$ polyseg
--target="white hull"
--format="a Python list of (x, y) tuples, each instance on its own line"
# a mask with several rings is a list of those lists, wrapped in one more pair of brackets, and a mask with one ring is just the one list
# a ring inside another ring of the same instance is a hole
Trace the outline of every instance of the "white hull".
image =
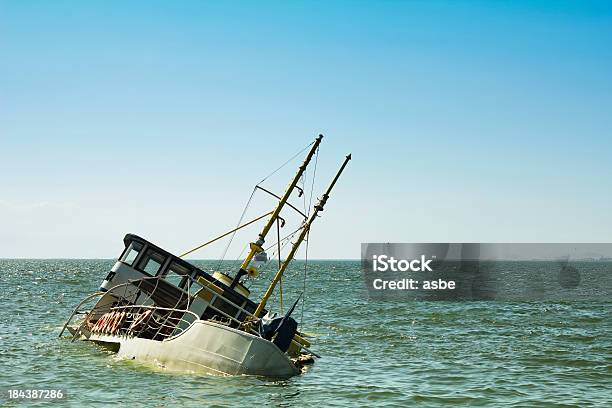
[(288, 377), (299, 374), (300, 370), (293, 364), (287, 355), (280, 351), (276, 345), (269, 341), (251, 334), (209, 321), (197, 320), (186, 330), (180, 334), (162, 341), (157, 341), (134, 337), (90, 334), (88, 340), (98, 342), (119, 344), (118, 356), (126, 358), (157, 363), (170, 370), (190, 371), (221, 375), (258, 375), (276, 377)]

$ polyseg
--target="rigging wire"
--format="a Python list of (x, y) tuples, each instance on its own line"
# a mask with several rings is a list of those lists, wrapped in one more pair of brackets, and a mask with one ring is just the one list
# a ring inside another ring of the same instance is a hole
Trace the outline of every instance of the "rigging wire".
[[(252, 280), (259, 280), (263, 276), (263, 272), (267, 272), (268, 267), (276, 255), (275, 250), (268, 259), (263, 265), (260, 269), (260, 273), (258, 277)], [(285, 248), (289, 244), (291, 239), (294, 237), (297, 232), (299, 232), (302, 227), (299, 227), (291, 233), (282, 238), (280, 242), (285, 241), (281, 246), (281, 250)], [(266, 252), (273, 247), (277, 245), (275, 242), (274, 244), (264, 249)], [(251, 286), (247, 287), (250, 289)]]
[(284, 167), (290, 162), (295, 159), (295, 158), (306, 150), (316, 142), (311, 142), (305, 147), (296, 153), (279, 167), (271, 173), (262, 179), (256, 186), (258, 186), (261, 184)]
[(247, 242), (243, 247), (238, 256), (236, 260), (233, 262), (232, 267), (234, 268), (238, 266), (242, 263), (242, 259), (243, 255), (249, 247), (249, 243)]
[[(281, 242), (293, 238), (294, 235), (303, 228), (303, 225), (300, 225), (298, 228), (291, 232), (281, 239)], [(267, 251), (276, 246), (276, 243), (275, 243), (265, 248), (265, 251)], [(282, 249), (287, 243), (288, 242), (284, 242)], [(273, 256), (277, 255), (276, 254), (276, 252), (272, 252)], [(267, 263), (266, 261), (266, 264), (271, 260), (269, 259)]]
[[(256, 187), (254, 187), (252, 192), (246, 204), (240, 217), (236, 227), (238, 227), (242, 222), (250, 205), (256, 191)], [(234, 231), (234, 232), (231, 236), (225, 248), (217, 266), (217, 270), (221, 267), (222, 263), (223, 262), (231, 244), (235, 236), (237, 231)]]
[(223, 238), (253, 223), (258, 221), (263, 218), (273, 213), (272, 212), (268, 212), (246, 223), (241, 225), (236, 228), (229, 231), (202, 244), (183, 253), (178, 257), (182, 258), (198, 250)]
[(308, 258), (309, 236), (309, 232), (311, 231), (308, 231), (306, 235), (305, 261), (304, 266), (304, 273), (303, 275), (304, 277), (303, 281), (302, 304), (300, 322), (300, 327), (303, 327), (303, 323), (305, 304), (305, 298), (304, 300), (305, 295), (306, 285)]
[[(280, 170), (315, 143), (314, 141), (303, 148), (297, 152), (275, 170), (269, 174), (260, 181), (255, 185), (251, 194), (245, 206), (238, 222), (236, 226), (239, 226), (244, 218), (253, 198), (258, 186)], [(231, 245), (236, 234), (235, 231), (231, 236), (224, 250), (217, 266), (217, 269), (219, 269), (223, 262)]]
[[(303, 278), (303, 285), (301, 314), (300, 323), (300, 327), (303, 327), (303, 321), (305, 305), (306, 295), (307, 270), (308, 266), (308, 260), (309, 238), (310, 230), (307, 231), (306, 237), (305, 258)], [(314, 186), (318, 161), (319, 149), (317, 149), (315, 160), (311, 185), (310, 192), (309, 202), (307, 210), (307, 215), (309, 218), (312, 205), (313, 196), (314, 190)]]
[[(290, 241), (295, 235), (299, 231), (305, 226), (306, 221), (310, 215), (313, 197), (315, 180), (318, 161), (319, 149), (317, 147), (308, 207), (306, 207), (306, 194), (303, 194), (304, 211), (307, 215), (301, 226), (291, 233), (286, 236), (282, 239), (280, 237), (280, 225), (277, 219), (277, 241), (275, 245), (277, 246), (279, 268), (282, 266), (281, 251)], [(260, 185), (283, 168), (316, 142), (312, 142), (297, 152), (275, 170), (269, 174), (256, 184), (243, 210), (236, 227), (240, 226), (247, 212), (259, 185)], [(306, 237), (306, 241), (304, 271), (301, 314), (300, 327), (303, 323), (305, 303), (305, 293), (307, 276), (308, 258), (309, 236), (310, 231), (308, 231)], [(216, 269), (219, 270), (235, 237), (237, 228), (232, 234), (223, 252)], [(306, 186), (307, 175), (306, 170), (301, 178), (302, 190), (302, 194)], [(280, 292), (280, 305), (282, 314), (282, 283), (281, 281)], [(265, 269), (272, 258), (271, 256), (262, 269)], [(242, 256), (247, 246), (241, 251), (239, 258)], [(267, 248), (267, 250), (273, 247), (274, 245)], [(282, 240), (286, 242), (281, 245)]]
[[(277, 243), (278, 261), (278, 265), (279, 271), (282, 266), (281, 255), (280, 233), (280, 223), (279, 219), (276, 220), (277, 228)], [(283, 312), (283, 301), (282, 280), (282, 276), (279, 281), (279, 299), (280, 309), (281, 315)]]

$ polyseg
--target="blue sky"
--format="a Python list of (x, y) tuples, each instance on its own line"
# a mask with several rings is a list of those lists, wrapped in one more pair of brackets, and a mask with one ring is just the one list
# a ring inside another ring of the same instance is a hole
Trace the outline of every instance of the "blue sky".
[[(352, 151), (354, 158), (313, 230), (309, 256), (319, 258), (358, 258), (360, 242), (609, 242), (612, 237), (612, 2), (543, 1), (211, 2), (135, 2), (0, 1), (0, 257), (114, 257), (120, 252), (125, 232), (137, 233), (178, 253), (234, 226), (254, 184), (320, 133), (325, 133), (319, 160), (316, 194), (320, 193), (345, 154)], [(294, 171), (291, 165), (267, 186), (280, 192)], [(246, 231), (230, 254), (234, 258), (257, 231)], [(196, 256), (216, 259), (224, 248), (220, 245)]]

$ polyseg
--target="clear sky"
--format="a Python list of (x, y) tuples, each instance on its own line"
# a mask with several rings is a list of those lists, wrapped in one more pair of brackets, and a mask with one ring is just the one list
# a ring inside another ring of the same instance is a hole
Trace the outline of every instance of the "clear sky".
[[(134, 232), (178, 253), (234, 226), (254, 184), (316, 136), (324, 132), (317, 174), (318, 195), (346, 153), (354, 157), (313, 230), (309, 256), (316, 258), (359, 258), (360, 242), (611, 242), (612, 234), (612, 2), (568, 1), (392, 1), (302, 2), (0, 1), (0, 257), (117, 257), (125, 232)], [(268, 186), (280, 192), (294, 170), (295, 162)], [(229, 255), (236, 257), (243, 244), (257, 237), (254, 230), (245, 233)], [(221, 244), (195, 256), (217, 259), (224, 249)]]

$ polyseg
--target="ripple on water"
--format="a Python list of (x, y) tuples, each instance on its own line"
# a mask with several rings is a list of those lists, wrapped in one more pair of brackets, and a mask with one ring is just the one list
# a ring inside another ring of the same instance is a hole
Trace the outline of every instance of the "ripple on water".
[[(313, 262), (306, 294), (305, 331), (313, 334), (313, 348), (324, 356), (303, 375), (282, 381), (251, 377), (218, 377), (195, 374), (178, 374), (135, 361), (117, 359), (109, 352), (92, 344), (56, 339), (60, 329), (76, 302), (95, 289), (112, 265), (112, 260), (0, 260), (0, 385), (14, 387), (60, 387), (68, 389), (69, 401), (73, 406), (105, 406), (118, 403), (137, 406), (299, 406), (393, 406), (484, 405), (529, 406), (561, 401), (577, 405), (604, 405), (610, 398), (612, 345), (609, 303), (557, 304), (551, 303), (439, 302), (369, 302), (364, 297), (358, 261)], [(301, 279), (288, 280), (283, 284), (286, 294), (301, 292)], [(253, 288), (255, 297), (260, 294), (263, 280), (258, 280)], [(298, 277), (299, 268), (291, 272)]]

